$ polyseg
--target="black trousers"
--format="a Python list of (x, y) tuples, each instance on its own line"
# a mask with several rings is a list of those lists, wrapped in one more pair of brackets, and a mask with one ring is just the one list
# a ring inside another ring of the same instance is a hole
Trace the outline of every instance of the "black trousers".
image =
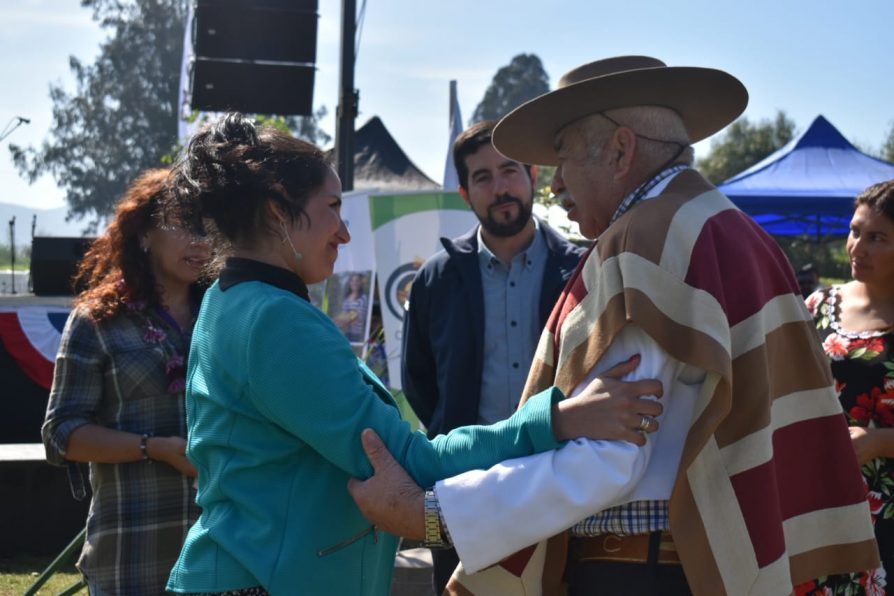
[(568, 561), (565, 578), (569, 585), (569, 596), (692, 596), (681, 565), (677, 564), (637, 563), (624, 563), (604, 561)]
[(437, 596), (441, 596), (451, 576), (459, 563), (458, 556), (453, 548), (448, 549), (431, 549), (433, 564), (433, 571), (432, 580), (434, 591)]

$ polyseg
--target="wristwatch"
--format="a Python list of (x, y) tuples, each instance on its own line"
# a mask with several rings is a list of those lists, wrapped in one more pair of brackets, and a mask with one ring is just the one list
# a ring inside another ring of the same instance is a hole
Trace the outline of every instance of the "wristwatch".
[(425, 491), (424, 498), (424, 515), (425, 531), (424, 546), (430, 548), (443, 548), (448, 546), (443, 536), (439, 507), (437, 499), (433, 490), (430, 489)]

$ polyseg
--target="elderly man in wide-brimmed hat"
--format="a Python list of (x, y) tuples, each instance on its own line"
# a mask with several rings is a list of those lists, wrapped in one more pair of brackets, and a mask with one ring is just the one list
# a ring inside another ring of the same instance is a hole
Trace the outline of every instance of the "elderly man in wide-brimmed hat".
[[(568, 586), (571, 594), (790, 594), (796, 585), (822, 575), (875, 568), (878, 557), (864, 489), (829, 370), (787, 259), (773, 240), (692, 168), (691, 144), (720, 130), (744, 111), (748, 94), (737, 78), (716, 69), (668, 66), (652, 58), (630, 56), (589, 63), (564, 75), (558, 89), (520, 106), (497, 125), (492, 138), (498, 151), (520, 162), (557, 165), (554, 191), (568, 193), (574, 203), (570, 214), (585, 235), (597, 240), (557, 302), (541, 340), (525, 387), (526, 396), (554, 383), (569, 395), (607, 367), (637, 352), (643, 359), (635, 374), (662, 380), (664, 408), (659, 429), (641, 450), (622, 442), (575, 441), (558, 451), (509, 462), (438, 483), (424, 505), (416, 487), (410, 489), (383, 452), (371, 449), (378, 476), (351, 488), (364, 511), (385, 528), (416, 534), (424, 519), (442, 521), (464, 565), (448, 589), (456, 594), (560, 593)], [(569, 527), (546, 543), (528, 546)]]

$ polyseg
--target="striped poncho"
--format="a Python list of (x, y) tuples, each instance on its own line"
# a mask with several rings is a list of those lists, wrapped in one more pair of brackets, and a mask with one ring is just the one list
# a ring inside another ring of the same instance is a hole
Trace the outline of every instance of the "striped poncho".
[[(694, 170), (679, 173), (658, 198), (642, 202), (612, 225), (603, 235), (567, 285), (548, 322), (534, 359), (524, 394), (529, 397), (554, 383), (568, 395), (605, 353), (623, 326), (633, 321), (673, 357), (707, 372), (693, 415), (670, 502), (670, 526), (690, 587), (695, 594), (787, 594), (799, 583), (827, 574), (875, 568), (879, 562), (864, 488), (828, 365), (784, 254), (767, 234)], [(547, 553), (521, 557), (529, 565), (547, 563), (542, 578), (544, 594), (559, 593), (562, 569), (549, 569), (551, 562), (564, 566), (564, 539), (552, 538)], [(481, 581), (493, 568), (474, 575), (454, 577), (453, 594), (499, 594), (506, 590), (484, 588)], [(504, 566), (497, 573), (531, 577), (531, 570), (520, 568)]]

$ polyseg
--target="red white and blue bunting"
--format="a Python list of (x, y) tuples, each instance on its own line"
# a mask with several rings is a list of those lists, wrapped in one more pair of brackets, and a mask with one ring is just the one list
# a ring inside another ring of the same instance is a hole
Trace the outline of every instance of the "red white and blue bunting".
[(54, 364), (59, 347), (63, 328), (70, 311), (68, 307), (26, 306), (0, 307), (0, 341), (25, 374), (39, 385), (49, 390), (52, 384)]

